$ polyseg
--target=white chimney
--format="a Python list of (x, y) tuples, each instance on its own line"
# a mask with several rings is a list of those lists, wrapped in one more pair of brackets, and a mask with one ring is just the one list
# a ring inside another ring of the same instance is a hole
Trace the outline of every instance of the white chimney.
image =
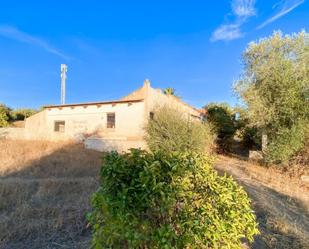
[(63, 64), (61, 64), (61, 103), (62, 105), (65, 104), (65, 97), (66, 83), (66, 79), (67, 65)]

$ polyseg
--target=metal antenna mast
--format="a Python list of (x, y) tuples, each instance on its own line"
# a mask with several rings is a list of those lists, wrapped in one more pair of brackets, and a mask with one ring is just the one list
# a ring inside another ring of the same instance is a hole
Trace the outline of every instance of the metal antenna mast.
[(67, 65), (63, 64), (61, 64), (61, 103), (62, 105), (65, 104), (65, 97), (66, 83), (66, 79)]

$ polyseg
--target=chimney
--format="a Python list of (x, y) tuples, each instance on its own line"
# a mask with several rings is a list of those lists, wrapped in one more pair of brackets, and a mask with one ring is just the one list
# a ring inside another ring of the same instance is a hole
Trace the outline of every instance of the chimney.
[(150, 87), (150, 83), (149, 79), (145, 79), (144, 82), (144, 87), (148, 87), (149, 88)]
[(63, 105), (65, 104), (65, 100), (66, 84), (66, 79), (67, 65), (63, 64), (61, 64), (61, 104)]

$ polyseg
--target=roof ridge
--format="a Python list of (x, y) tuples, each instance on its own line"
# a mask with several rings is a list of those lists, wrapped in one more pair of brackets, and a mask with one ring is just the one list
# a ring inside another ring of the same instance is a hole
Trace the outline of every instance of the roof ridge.
[(143, 99), (137, 99), (125, 100), (120, 99), (120, 100), (105, 101), (97, 102), (93, 102), (77, 103), (69, 104), (57, 105), (53, 105), (43, 106), (44, 109), (51, 108), (69, 107), (73, 106), (77, 106), (94, 105), (98, 105), (111, 104), (124, 103), (128, 103), (141, 102), (145, 100)]

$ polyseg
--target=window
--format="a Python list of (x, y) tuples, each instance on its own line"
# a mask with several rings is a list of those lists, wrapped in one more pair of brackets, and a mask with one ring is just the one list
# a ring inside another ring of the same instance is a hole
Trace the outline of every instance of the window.
[(115, 113), (107, 113), (107, 128), (115, 128)]
[(153, 120), (154, 118), (154, 112), (150, 112), (149, 115), (150, 120)]
[(55, 121), (54, 124), (54, 131), (57, 132), (63, 132), (61, 133), (65, 132), (65, 121)]

